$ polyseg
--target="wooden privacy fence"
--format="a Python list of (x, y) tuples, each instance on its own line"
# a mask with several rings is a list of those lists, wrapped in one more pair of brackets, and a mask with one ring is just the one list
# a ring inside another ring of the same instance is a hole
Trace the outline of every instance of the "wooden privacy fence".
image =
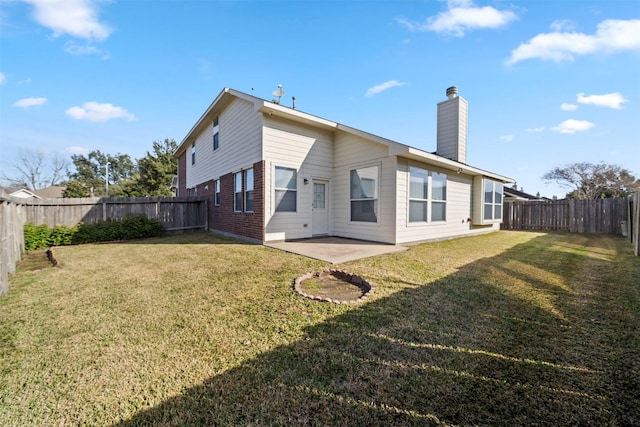
[(110, 219), (122, 219), (131, 214), (143, 214), (150, 218), (158, 219), (166, 231), (194, 229), (208, 229), (207, 197), (174, 198), (168, 197), (130, 198), (90, 198), (68, 199), (33, 199), (27, 200), (8, 197), (3, 191), (0, 198), (0, 296), (8, 291), (8, 274), (13, 273), (24, 250), (24, 224), (29, 221), (37, 225), (45, 224), (51, 227), (62, 225), (73, 226), (81, 222), (90, 223)]
[(628, 233), (629, 239), (633, 246), (635, 255), (640, 257), (640, 190), (631, 197), (629, 202), (628, 227)]
[(564, 231), (582, 233), (622, 234), (622, 221), (629, 221), (629, 199), (625, 198), (618, 199), (578, 200), (567, 200), (546, 202), (542, 201), (524, 201), (506, 202), (503, 206), (503, 221), (501, 228), (507, 230), (556, 231)]
[(207, 229), (207, 199), (203, 197), (177, 198), (167, 197), (139, 197), (133, 198), (107, 197), (102, 198), (46, 199), (24, 201), (25, 215), (25, 222), (32, 222), (37, 225), (45, 224), (51, 227), (60, 225), (73, 226), (81, 222), (92, 224), (98, 221), (112, 219), (121, 219), (133, 214), (144, 214), (149, 218), (158, 219), (166, 231), (193, 229)]
[(13, 202), (11, 200), (0, 195), (0, 295), (7, 293), (8, 289), (8, 274), (15, 272), (17, 262), (20, 261), (24, 248), (23, 223), (24, 225), (23, 211), (21, 205)]

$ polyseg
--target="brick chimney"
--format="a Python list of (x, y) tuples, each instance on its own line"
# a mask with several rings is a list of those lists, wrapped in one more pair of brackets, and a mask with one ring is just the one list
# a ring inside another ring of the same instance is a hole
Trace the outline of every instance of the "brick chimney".
[(462, 163), (466, 163), (466, 150), (468, 126), (468, 102), (464, 99), (458, 96), (458, 88), (454, 86), (447, 88), (446, 93), (448, 99), (437, 104), (437, 154), (443, 157), (451, 159)]

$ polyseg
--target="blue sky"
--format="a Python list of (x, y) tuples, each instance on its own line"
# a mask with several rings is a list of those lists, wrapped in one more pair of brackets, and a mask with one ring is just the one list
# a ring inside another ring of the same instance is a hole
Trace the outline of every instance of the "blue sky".
[(541, 175), (556, 166), (582, 161), (616, 163), (640, 177), (640, 2), (621, 0), (591, 1), (260, 1), (0, 0), (0, 168), (9, 175), (21, 149), (40, 150), (48, 155), (85, 153), (97, 149), (110, 154), (122, 153), (141, 158), (156, 139), (173, 138), (179, 143), (219, 92), (226, 86), (270, 100), (278, 84), (284, 85), (283, 105), (290, 105), (293, 95), (300, 110), (428, 151), (436, 151), (436, 104), (446, 99), (445, 88), (458, 85), (460, 95), (469, 101), (468, 164), (514, 178), (526, 192), (563, 196), (567, 190), (541, 182)]

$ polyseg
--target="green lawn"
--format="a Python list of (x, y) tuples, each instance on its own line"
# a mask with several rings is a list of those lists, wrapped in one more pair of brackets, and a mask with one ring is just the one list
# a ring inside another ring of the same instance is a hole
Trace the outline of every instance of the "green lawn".
[(187, 234), (135, 242), (56, 248), (61, 268), (21, 269), (10, 279), (8, 295), (0, 298), (0, 426), (45, 425), (553, 425), (640, 425), (640, 258), (634, 257), (629, 243), (619, 236), (501, 232), (487, 235), (415, 246), (404, 252), (342, 264), (338, 267), (360, 275), (375, 285), (375, 293), (363, 304), (336, 305), (304, 299), (291, 290), (295, 276), (329, 267), (326, 263), (206, 234)]

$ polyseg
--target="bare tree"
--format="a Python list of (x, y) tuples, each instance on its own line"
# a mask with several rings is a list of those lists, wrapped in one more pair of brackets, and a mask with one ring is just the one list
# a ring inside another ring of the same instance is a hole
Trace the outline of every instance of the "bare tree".
[(11, 175), (2, 172), (2, 180), (10, 183), (14, 185), (26, 185), (29, 190), (36, 190), (61, 183), (65, 178), (68, 172), (68, 168), (69, 164), (68, 160), (58, 153), (48, 156), (43, 151), (29, 150), (23, 149), (20, 153), (17, 162), (11, 167), (15, 172)]
[(571, 190), (566, 196), (570, 198), (583, 199), (593, 199), (622, 197), (640, 189), (640, 180), (636, 180), (629, 170), (623, 168), (617, 165), (610, 165), (602, 162), (597, 164), (586, 162), (579, 162), (555, 168), (549, 171), (542, 176), (543, 181), (548, 182), (555, 182), (560, 185)]

